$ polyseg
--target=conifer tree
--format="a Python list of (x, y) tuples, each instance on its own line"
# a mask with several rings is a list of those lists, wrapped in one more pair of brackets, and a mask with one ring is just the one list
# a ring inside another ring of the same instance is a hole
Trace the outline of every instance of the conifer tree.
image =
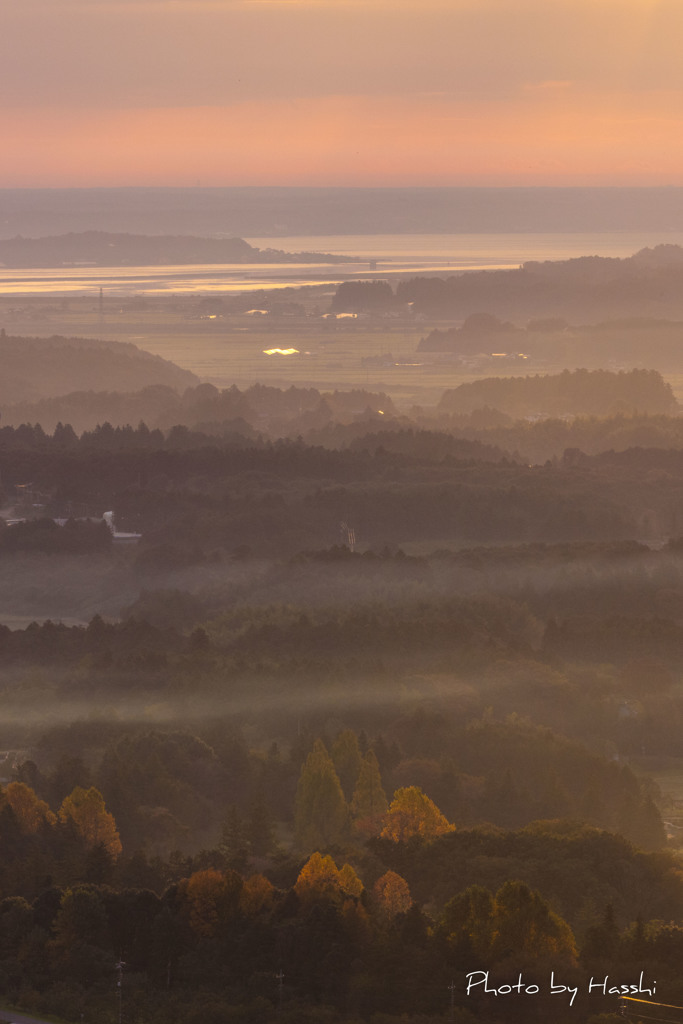
[(382, 827), (382, 820), (388, 809), (387, 799), (382, 785), (378, 761), (373, 751), (369, 749), (362, 761), (358, 778), (353, 794), (350, 807), (355, 830), (366, 836), (378, 834)]
[(350, 800), (358, 779), (362, 760), (358, 740), (355, 733), (348, 729), (340, 733), (335, 740), (330, 753), (346, 799)]
[(341, 840), (346, 830), (348, 821), (348, 810), (334, 765), (322, 741), (317, 739), (302, 769), (297, 786), (295, 806), (295, 833), (298, 846), (303, 850), (323, 849)]

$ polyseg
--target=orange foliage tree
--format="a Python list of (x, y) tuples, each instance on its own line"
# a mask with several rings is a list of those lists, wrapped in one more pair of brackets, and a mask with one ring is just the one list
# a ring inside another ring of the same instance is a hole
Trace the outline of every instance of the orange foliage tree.
[(310, 857), (301, 870), (294, 887), (295, 891), (300, 898), (306, 900), (332, 899), (336, 900), (348, 897), (359, 897), (363, 890), (363, 884), (356, 872), (349, 864), (344, 864), (341, 870), (337, 869), (335, 862), (330, 855), (323, 856), (317, 850)]
[(26, 833), (36, 833), (43, 824), (54, 825), (58, 820), (45, 801), (39, 799), (33, 790), (22, 782), (10, 782), (4, 792), (7, 802), (14, 813), (21, 830)]
[(380, 915), (387, 918), (392, 917), (399, 913), (406, 913), (412, 905), (412, 900), (407, 882), (398, 874), (390, 870), (377, 880), (373, 888), (373, 901)]
[(262, 874), (256, 874), (245, 880), (240, 895), (239, 906), (241, 911), (247, 916), (254, 916), (262, 910), (267, 910), (272, 906), (275, 895), (275, 889), (271, 882)]
[(243, 885), (241, 877), (234, 871), (223, 873), (214, 869), (204, 869), (196, 872), (179, 884), (178, 891), (184, 898), (187, 915), (191, 929), (198, 935), (204, 937), (212, 937), (224, 922), (234, 914), (239, 904)]

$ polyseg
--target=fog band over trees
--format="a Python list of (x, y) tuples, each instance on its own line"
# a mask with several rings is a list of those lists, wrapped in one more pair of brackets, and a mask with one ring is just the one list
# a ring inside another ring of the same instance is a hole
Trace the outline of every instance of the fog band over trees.
[[(683, 839), (683, 251), (677, 238), (680, 189), (273, 189), (0, 189), (0, 689), (0, 1017), (11, 1020), (208, 1024), (410, 1024), (683, 1019)], [(538, 259), (540, 241), (515, 266), (508, 233), (568, 232), (555, 259)], [(297, 235), (332, 243), (290, 250), (252, 240)], [(370, 231), (395, 239), (384, 259), (366, 255)], [(576, 252), (582, 230), (602, 233), (601, 251)], [(425, 236), (459, 232), (452, 259)], [(617, 230), (648, 234), (644, 245), (622, 252)], [(467, 230), (490, 248), (482, 262), (465, 248)]]

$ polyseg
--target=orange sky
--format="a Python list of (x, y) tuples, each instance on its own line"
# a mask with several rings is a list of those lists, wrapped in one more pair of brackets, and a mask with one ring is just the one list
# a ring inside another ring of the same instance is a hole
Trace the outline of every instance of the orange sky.
[(683, 71), (678, 51), (683, 32), (683, 2), (668, 0), (447, 0), (338, 0), (59, 0), (23, 0), (11, 7), (0, 43), (0, 85), (2, 89), (0, 187), (119, 185), (234, 185), (683, 184)]

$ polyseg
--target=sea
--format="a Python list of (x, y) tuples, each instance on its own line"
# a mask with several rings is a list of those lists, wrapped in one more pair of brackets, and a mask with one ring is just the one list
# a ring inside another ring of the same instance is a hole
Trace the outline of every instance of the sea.
[(166, 295), (234, 293), (310, 285), (335, 285), (350, 277), (378, 277), (391, 280), (392, 276), (411, 274), (449, 275), (471, 271), (513, 269), (528, 261), (565, 260), (582, 256), (627, 257), (642, 249), (660, 244), (683, 245), (683, 232), (630, 232), (572, 233), (375, 234), (256, 237), (246, 239), (261, 250), (273, 249), (294, 253), (319, 253), (356, 258), (352, 263), (265, 263), (251, 264), (105, 268), (88, 265), (72, 265), (59, 268), (18, 270), (0, 267), (0, 295), (88, 295), (102, 288), (108, 295)]

